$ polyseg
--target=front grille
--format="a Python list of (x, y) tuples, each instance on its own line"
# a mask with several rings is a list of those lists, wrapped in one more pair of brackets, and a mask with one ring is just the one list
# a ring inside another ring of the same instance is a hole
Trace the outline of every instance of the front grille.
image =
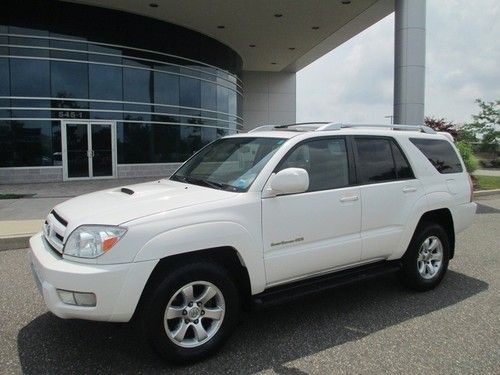
[(53, 210), (50, 213), (64, 226), (66, 227), (68, 223), (65, 219), (64, 219)]
[(43, 229), (45, 239), (54, 251), (61, 255), (63, 251), (65, 233), (68, 222), (53, 210), (49, 214), (44, 224)]

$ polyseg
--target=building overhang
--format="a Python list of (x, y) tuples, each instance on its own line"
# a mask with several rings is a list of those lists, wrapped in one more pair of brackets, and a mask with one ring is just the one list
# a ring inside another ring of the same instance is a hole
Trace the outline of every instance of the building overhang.
[(167, 0), (67, 0), (72, 2), (113, 9), (149, 17), (186, 27), (216, 39), (233, 49), (243, 58), (243, 70), (264, 71), (285, 71), (296, 72), (372, 25), (394, 11), (394, 0), (312, 0), (304, 1), (282, 0), (258, 0), (254, 1), (238, 0), (191, 0), (187, 1)]

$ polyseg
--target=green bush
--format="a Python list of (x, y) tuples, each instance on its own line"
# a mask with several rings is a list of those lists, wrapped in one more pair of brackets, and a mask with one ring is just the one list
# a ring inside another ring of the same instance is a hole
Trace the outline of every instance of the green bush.
[(495, 168), (500, 168), (500, 157), (497, 157), (497, 158), (491, 161), (492, 166)]
[(467, 170), (470, 173), (474, 172), (479, 166), (479, 164), (478, 160), (474, 154), (470, 145), (470, 144), (464, 141), (460, 141), (456, 143), (457, 147), (463, 160)]

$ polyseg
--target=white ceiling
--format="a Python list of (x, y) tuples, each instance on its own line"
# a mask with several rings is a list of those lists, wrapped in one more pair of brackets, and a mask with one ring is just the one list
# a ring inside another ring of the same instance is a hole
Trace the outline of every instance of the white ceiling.
[[(68, 0), (74, 2), (120, 10), (158, 19), (183, 26), (213, 37), (232, 48), (242, 57), (244, 70), (273, 71), (297, 71), (365, 29), (390, 13), (394, 10), (394, 0), (352, 0), (350, 4), (344, 5), (341, 0), (117, 0)], [(159, 7), (151, 8), (150, 3), (156, 3)], [(224, 25), (225, 29), (219, 29), (217, 25)], [(274, 14), (283, 14), (278, 19)], [(254, 49), (248, 46), (255, 43)], [(320, 27), (316, 31), (312, 27)]]

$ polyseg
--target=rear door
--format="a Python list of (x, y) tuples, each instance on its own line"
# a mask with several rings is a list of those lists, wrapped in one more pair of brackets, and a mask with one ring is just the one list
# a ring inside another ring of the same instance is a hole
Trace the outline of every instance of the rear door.
[(359, 262), (361, 254), (360, 235), (361, 210), (359, 188), (351, 185), (355, 176), (350, 173), (353, 161), (348, 152), (346, 139), (341, 137), (307, 139), (296, 146), (285, 156), (275, 172), (286, 168), (295, 167), (307, 170), (310, 180), (309, 191), (302, 193), (266, 198), (262, 199), (262, 209), (264, 257), (268, 284), (274, 284), (315, 274), (331, 269)]
[(362, 246), (362, 260), (367, 261), (387, 258), (398, 249), (403, 231), (412, 211), (412, 207), (419, 198), (425, 194), (422, 184), (416, 179), (405, 155), (395, 140), (390, 137), (357, 136), (352, 139), (356, 163), (357, 179), (360, 188), (362, 211), (361, 236)]

